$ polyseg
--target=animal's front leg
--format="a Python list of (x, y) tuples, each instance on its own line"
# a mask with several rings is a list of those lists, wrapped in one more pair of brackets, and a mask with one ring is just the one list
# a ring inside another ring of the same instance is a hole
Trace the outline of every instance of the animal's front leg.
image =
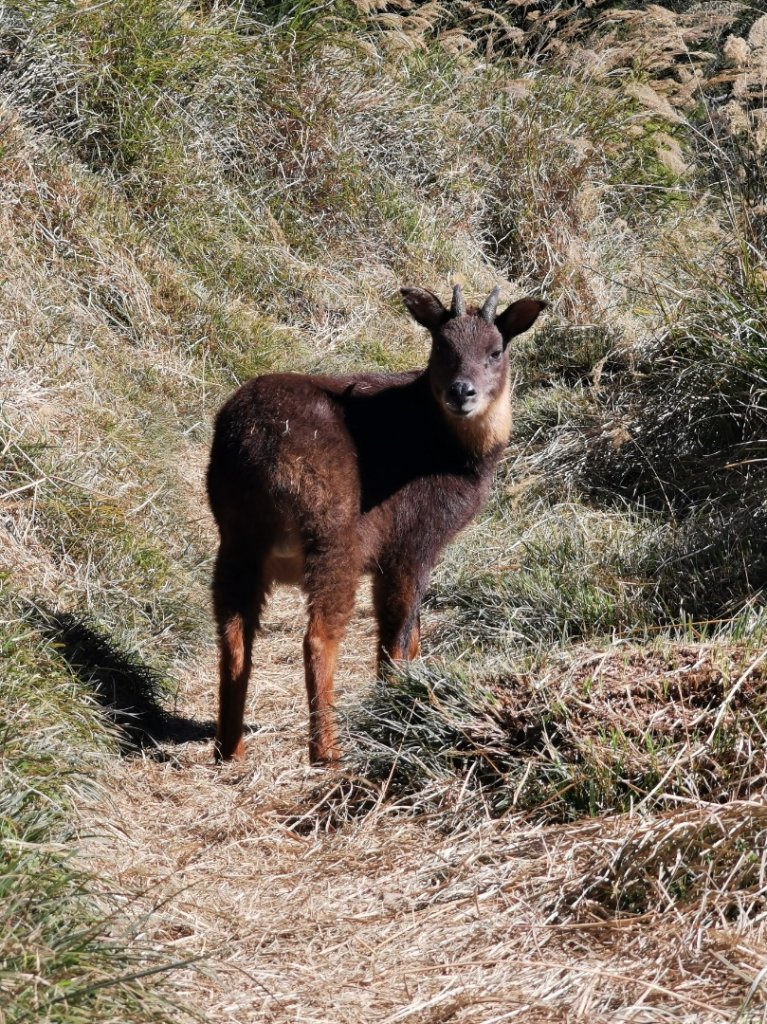
[(416, 613), (414, 622), (411, 631), (407, 651), (407, 660), (414, 660), (420, 656), (420, 608)]
[(399, 570), (382, 571), (374, 580), (373, 596), (379, 634), (378, 661), (379, 674), (389, 662), (401, 660), (412, 660), (420, 655), (420, 605), (428, 578), (428, 572), (422, 570), (405, 571)]

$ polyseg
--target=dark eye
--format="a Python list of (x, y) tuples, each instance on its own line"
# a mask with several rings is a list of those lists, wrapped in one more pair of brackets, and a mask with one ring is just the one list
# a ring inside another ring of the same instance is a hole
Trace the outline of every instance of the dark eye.
[(496, 360), (500, 358), (502, 354), (502, 350), (496, 350), (490, 353), (490, 358)]

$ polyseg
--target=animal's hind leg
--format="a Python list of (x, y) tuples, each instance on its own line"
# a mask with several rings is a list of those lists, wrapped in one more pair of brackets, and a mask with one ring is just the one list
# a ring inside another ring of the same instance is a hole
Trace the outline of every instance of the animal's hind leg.
[(347, 547), (341, 550), (306, 555), (304, 586), (308, 596), (309, 610), (309, 622), (304, 641), (304, 657), (310, 728), (309, 757), (312, 764), (336, 764), (339, 756), (334, 719), (334, 688), (333, 681), (339, 645), (353, 609), (359, 571), (354, 555)]
[(245, 702), (252, 661), (252, 649), (254, 634), (258, 628), (268, 589), (264, 573), (264, 556), (230, 548), (222, 544), (216, 563), (213, 586), (214, 608), (218, 627), (220, 658), (219, 710), (215, 746), (216, 761), (242, 757), (244, 753), (243, 735)]

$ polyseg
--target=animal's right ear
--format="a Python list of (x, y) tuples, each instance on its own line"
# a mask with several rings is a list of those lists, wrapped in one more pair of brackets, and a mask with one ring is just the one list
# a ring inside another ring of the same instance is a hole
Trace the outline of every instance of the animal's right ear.
[(436, 330), (451, 316), (437, 296), (425, 289), (403, 287), (400, 291), (406, 308), (417, 322), (430, 330)]

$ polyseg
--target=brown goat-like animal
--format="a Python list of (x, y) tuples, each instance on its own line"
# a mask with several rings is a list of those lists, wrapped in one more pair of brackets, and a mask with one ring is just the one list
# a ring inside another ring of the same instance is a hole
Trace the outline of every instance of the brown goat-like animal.
[(466, 307), (458, 285), (449, 311), (429, 290), (402, 288), (404, 303), (415, 320), (432, 332), (432, 348), (427, 368), (406, 373), (329, 376), (291, 374), (264, 375), (246, 382), (218, 413), (207, 479), (209, 501), (221, 535), (212, 589), (220, 643), (220, 701), (216, 745), (216, 758), (226, 760), (243, 755), (243, 719), (253, 640), (270, 588), (277, 582), (301, 585), (308, 598), (309, 625), (304, 640), (305, 677), (310, 711), (310, 762), (335, 763), (338, 757), (333, 718), (333, 678), (339, 642), (350, 617), (360, 576), (370, 572), (378, 631), (378, 664), (417, 657), (420, 640), (419, 608), (431, 571), (443, 547), (468, 523), (486, 500), (495, 466), (510, 436), (508, 341), (531, 327), (545, 304), (526, 297), (496, 316), (497, 288), (480, 309)]

